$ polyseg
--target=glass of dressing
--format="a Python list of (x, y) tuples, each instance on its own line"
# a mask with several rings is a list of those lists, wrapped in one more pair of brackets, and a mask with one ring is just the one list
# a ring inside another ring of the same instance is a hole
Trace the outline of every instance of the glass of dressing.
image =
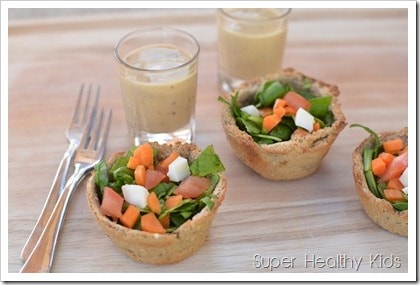
[(227, 9), (217, 9), (216, 16), (218, 35), (218, 61), (219, 69), (218, 73), (219, 85), (222, 91), (229, 93), (236, 88), (245, 80), (251, 79), (269, 74), (278, 71), (281, 67), (286, 41), (288, 25), (288, 19), (291, 9), (287, 8), (257, 8), (253, 9), (239, 8), (231, 8)]
[(114, 56), (117, 63), (118, 73), (124, 104), (126, 119), (129, 135), (134, 141), (134, 145), (155, 141), (159, 143), (193, 142), (195, 133), (195, 110), (197, 83), (198, 63), (200, 48), (199, 44), (193, 36), (181, 30), (164, 27), (154, 27), (143, 30), (134, 31), (124, 36), (116, 45), (114, 49)]

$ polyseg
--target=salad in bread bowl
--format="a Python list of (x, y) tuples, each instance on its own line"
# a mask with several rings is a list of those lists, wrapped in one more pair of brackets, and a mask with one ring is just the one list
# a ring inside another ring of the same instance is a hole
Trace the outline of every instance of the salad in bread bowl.
[(211, 145), (207, 147), (202, 151), (194, 144), (167, 144), (147, 143), (123, 152), (115, 153), (107, 162), (103, 161), (96, 168), (87, 185), (87, 198), (89, 207), (95, 219), (112, 241), (125, 253), (137, 261), (153, 264), (169, 264), (178, 262), (196, 252), (204, 243), (209, 233), (212, 222), (220, 205), (224, 199), (226, 191), (226, 179), (223, 164)]
[(346, 120), (338, 102), (339, 91), (338, 87), (305, 75), (291, 68), (287, 68), (277, 73), (245, 82), (236, 90), (226, 96), (220, 96), (219, 99), (223, 104), (221, 120), (226, 137), (236, 156), (246, 165), (265, 178), (272, 180), (287, 180), (303, 178), (315, 172), (337, 137), (346, 125)]
[(359, 124), (354, 124), (350, 127), (360, 127), (366, 130), (370, 134), (354, 151), (352, 155), (353, 165), (353, 175), (357, 193), (363, 208), (367, 215), (377, 224), (388, 231), (404, 236), (408, 236), (408, 128), (404, 128), (398, 131), (377, 133), (369, 128)]

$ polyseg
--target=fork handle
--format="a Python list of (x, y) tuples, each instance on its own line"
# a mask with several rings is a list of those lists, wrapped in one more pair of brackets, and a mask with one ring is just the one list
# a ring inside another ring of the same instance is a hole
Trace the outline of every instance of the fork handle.
[(69, 145), (69, 147), (63, 156), (62, 160), (61, 160), (56, 173), (54, 179), (43, 207), (40, 215), (32, 231), (21, 252), (21, 260), (26, 261), (35, 246), (45, 227), (48, 221), (50, 215), (53, 210), (58, 198), (64, 187), (66, 183), (69, 170), (77, 145)]
[(26, 261), (21, 270), (20, 273), (39, 272), (50, 272), (54, 256), (55, 249), (60, 231), (72, 196), (77, 186), (87, 172), (87, 169), (81, 169), (76, 167), (74, 174), (69, 179), (62, 193), (59, 197), (56, 204), (44, 229), (33, 250)]

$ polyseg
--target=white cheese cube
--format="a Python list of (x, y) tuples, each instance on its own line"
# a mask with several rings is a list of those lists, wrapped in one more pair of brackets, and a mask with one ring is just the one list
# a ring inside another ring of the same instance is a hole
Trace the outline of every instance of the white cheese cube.
[(125, 200), (129, 203), (134, 205), (140, 208), (142, 208), (146, 207), (147, 203), (147, 199), (149, 194), (149, 192), (145, 187), (138, 185), (123, 185), (122, 188), (123, 195)]
[(299, 108), (296, 113), (295, 118), (295, 122), (296, 126), (306, 129), (308, 132), (312, 132), (313, 130), (313, 126), (315, 122), (315, 120), (313, 116), (303, 108)]
[(407, 187), (405, 187), (401, 190), (406, 194), (408, 194), (408, 185)]
[(408, 166), (401, 175), (399, 179), (401, 183), (402, 183), (404, 187), (408, 187)]
[(257, 109), (255, 105), (248, 105), (243, 107), (242, 106), (241, 110), (246, 113), (253, 116), (260, 116), (259, 110)]
[(191, 175), (187, 159), (180, 156), (179, 155), (170, 165), (169, 163), (167, 175), (171, 181), (175, 182), (179, 182)]

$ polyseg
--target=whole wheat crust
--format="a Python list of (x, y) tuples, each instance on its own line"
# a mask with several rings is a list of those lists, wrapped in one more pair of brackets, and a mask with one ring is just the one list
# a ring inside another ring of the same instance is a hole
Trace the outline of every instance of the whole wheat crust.
[[(155, 234), (128, 228), (112, 221), (101, 213), (95, 182), (95, 173), (93, 173), (87, 184), (87, 189), (86, 193), (89, 207), (95, 219), (101, 227), (110, 238), (119, 248), (123, 252), (137, 261), (152, 264), (170, 264), (175, 263), (191, 255), (199, 249), (204, 243), (209, 232), (212, 221), (218, 209), (225, 197), (227, 181), (225, 175), (221, 174), (220, 180), (213, 193), (216, 197), (214, 207), (210, 210), (207, 206), (199, 213), (195, 215), (192, 219), (187, 221), (172, 233), (162, 234)], [(153, 148), (157, 149), (159, 153), (156, 161), (164, 159), (175, 149), (182, 156), (186, 158), (190, 161), (197, 157), (200, 151), (196, 145), (192, 144), (159, 145), (155, 143), (152, 143)], [(107, 162), (108, 166), (112, 165), (116, 160), (125, 153), (120, 152), (114, 154)]]
[[(340, 108), (340, 104), (338, 100), (339, 90), (337, 86), (309, 77), (291, 68), (287, 68), (277, 73), (246, 82), (242, 85), (230, 95), (234, 95), (238, 90), (238, 105), (244, 106), (252, 103), (255, 94), (264, 82), (271, 80), (276, 80), (282, 83), (288, 83), (297, 88), (310, 81), (312, 82), (311, 91), (317, 96), (332, 95), (331, 111), (333, 112), (335, 120), (332, 126), (321, 129), (305, 136), (294, 136), (288, 141), (271, 144), (257, 144), (249, 134), (239, 129), (232, 114), (230, 107), (225, 104), (222, 109), (221, 118), (222, 124), (226, 137), (232, 148), (235, 154), (243, 163), (251, 168), (265, 178), (273, 180), (287, 180), (303, 178), (315, 172), (332, 145), (339, 133), (343, 130), (347, 123), (344, 115)], [(225, 99), (230, 100), (231, 96)]]
[[(404, 236), (408, 236), (408, 211), (396, 211), (391, 204), (384, 199), (378, 198), (369, 190), (363, 171), (363, 160), (362, 156), (364, 148), (373, 145), (374, 141), (374, 137), (368, 137), (355, 149), (352, 155), (353, 163), (353, 174), (357, 193), (363, 208), (367, 215), (378, 225), (391, 232)], [(379, 134), (382, 141), (390, 139), (399, 138), (403, 139), (406, 145), (408, 145), (408, 128), (405, 128), (397, 132), (384, 132)]]

